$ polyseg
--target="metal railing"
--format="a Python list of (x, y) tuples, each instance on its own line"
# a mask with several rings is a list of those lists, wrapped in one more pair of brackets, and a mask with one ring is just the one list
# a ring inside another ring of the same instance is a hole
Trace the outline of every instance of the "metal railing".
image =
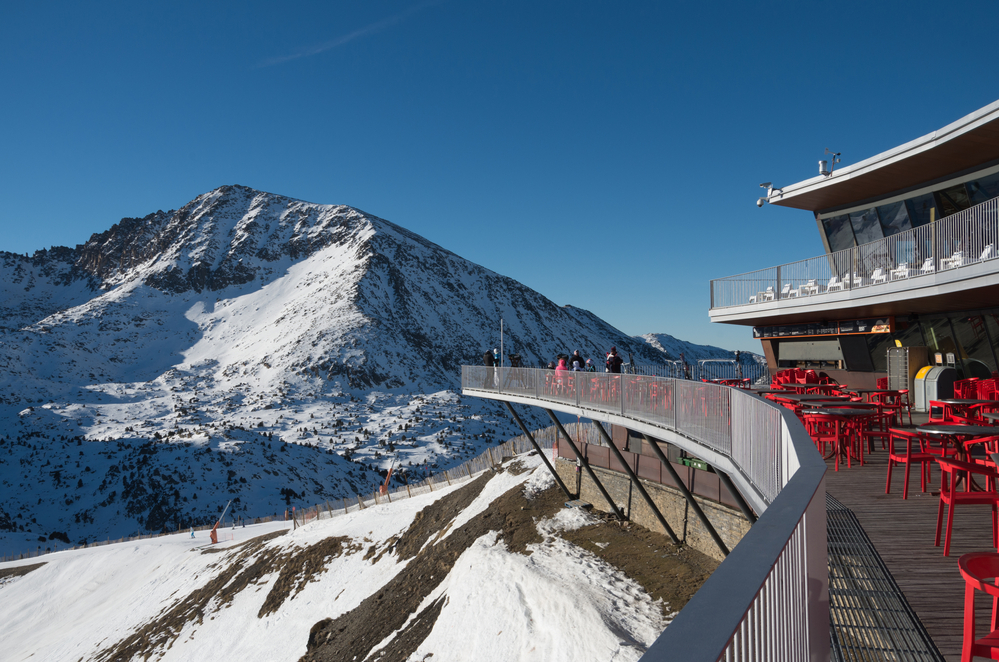
[(666, 361), (662, 364), (649, 364), (635, 365), (625, 364), (622, 368), (622, 372), (629, 374), (693, 380), (697, 381), (705, 380), (746, 378), (752, 384), (770, 384), (771, 376), (767, 365), (756, 361), (744, 362), (737, 366), (734, 360), (718, 360), (708, 359), (690, 363), (678, 361)]
[(748, 392), (714, 384), (637, 375), (462, 366), (463, 393), (556, 408), (561, 405), (583, 411), (596, 421), (603, 415), (622, 417), (683, 436), (689, 446), (709, 450), (730, 460), (735, 470), (762, 498), (761, 517), (642, 658), (649, 661), (668, 660), (828, 660), (830, 651), (824, 477), (826, 466), (800, 423), (790, 412)]
[(780, 300), (826, 295), (915, 279), (999, 258), (999, 197), (979, 204), (930, 224), (901, 232), (886, 238), (821, 256), (711, 281), (711, 309), (764, 304)]

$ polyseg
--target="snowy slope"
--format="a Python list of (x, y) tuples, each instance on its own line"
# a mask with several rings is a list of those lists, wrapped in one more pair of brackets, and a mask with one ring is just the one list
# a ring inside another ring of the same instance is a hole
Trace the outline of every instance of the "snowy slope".
[(636, 660), (665, 627), (674, 607), (652, 599), (637, 583), (596, 556), (561, 538), (561, 533), (595, 523), (584, 511), (561, 508), (549, 474), (536, 456), (521, 456), (462, 485), (309, 524), (290, 532), (284, 522), (223, 531), (223, 542), (211, 548), (203, 531), (193, 540), (187, 533), (45, 556), (44, 565), (24, 574), (15, 570), (28, 562), (0, 564), (0, 622), (4, 623), (4, 660), (89, 660), (135, 659), (172, 660), (238, 659), (246, 662), (292, 660), (539, 660)]
[[(639, 363), (661, 363), (663, 350), (641, 338), (631, 338), (585, 310), (558, 305), (521, 284), (472, 263), (392, 223), (346, 206), (312, 204), (239, 186), (225, 186), (200, 196), (180, 209), (122, 221), (76, 248), (56, 248), (27, 257), (0, 252), (3, 322), (0, 343), (0, 555), (50, 547), (54, 540), (84, 541), (211, 522), (226, 501), (234, 498), (237, 514), (270, 515), (298, 502), (309, 504), (371, 491), (393, 463), (401, 476), (453, 466), (520, 432), (499, 405), (460, 395), (460, 364), (481, 362), (482, 351), (499, 345), (499, 321), (504, 320), (506, 350), (522, 354), (528, 365), (539, 365), (576, 348), (598, 360), (612, 344)], [(535, 412), (526, 412), (530, 424), (547, 425)]]

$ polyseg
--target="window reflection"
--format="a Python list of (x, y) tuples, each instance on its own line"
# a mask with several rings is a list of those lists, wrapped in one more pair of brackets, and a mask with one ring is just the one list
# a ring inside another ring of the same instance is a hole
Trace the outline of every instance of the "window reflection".
[[(936, 353), (942, 353), (946, 365), (947, 353), (954, 353), (956, 359), (960, 359), (960, 353), (955, 340), (950, 320), (945, 316), (934, 316), (921, 319), (920, 322), (931, 354)], [(965, 374), (962, 361), (956, 360), (956, 366), (960, 378), (964, 378), (972, 375)]]
[(903, 201), (900, 201), (877, 207), (877, 213), (879, 217), (884, 236), (888, 237), (901, 232), (911, 229), (908, 213)]
[(872, 208), (871, 209), (850, 213), (850, 220), (853, 228), (857, 243), (862, 244), (876, 241), (883, 238), (883, 236), (877, 214), (876, 209)]
[(995, 360), (984, 315), (960, 315), (951, 317), (952, 324), (960, 353), (959, 357), (965, 368), (965, 376), (988, 378), (996, 367)]
[(976, 180), (967, 183), (967, 187), (970, 203), (974, 205), (999, 196), (999, 172), (990, 176)]
[(823, 225), (825, 229), (831, 252), (835, 252), (852, 247), (856, 243), (848, 214), (829, 218), (823, 220)]
[(964, 183), (938, 191), (935, 193), (939, 206), (941, 218), (948, 216), (968, 208), (971, 206), (970, 200)]
[(929, 193), (909, 199), (905, 201), (912, 227), (918, 227), (929, 224), (933, 220), (941, 216), (935, 213), (936, 205), (933, 194)]

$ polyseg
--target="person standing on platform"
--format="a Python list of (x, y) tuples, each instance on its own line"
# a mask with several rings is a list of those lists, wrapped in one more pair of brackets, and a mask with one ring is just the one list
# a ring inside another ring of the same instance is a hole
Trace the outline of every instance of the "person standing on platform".
[(617, 352), (616, 347), (612, 347), (612, 348), (606, 359), (606, 367), (608, 372), (615, 373), (621, 373), (621, 367), (624, 362)]

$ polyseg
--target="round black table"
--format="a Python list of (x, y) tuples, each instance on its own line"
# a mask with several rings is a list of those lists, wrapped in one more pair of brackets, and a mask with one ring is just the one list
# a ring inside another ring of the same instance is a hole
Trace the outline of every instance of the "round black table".
[(945, 436), (990, 436), (999, 434), (999, 430), (995, 427), (991, 426), (967, 425), (939, 424), (926, 424), (917, 427), (919, 431), (934, 435)]
[(774, 394), (777, 398), (800, 402), (805, 402), (821, 400), (824, 401), (839, 401), (848, 402), (849, 398), (845, 396), (840, 397), (836, 396), (817, 394), (778, 393)]
[[(879, 414), (876, 409), (866, 408), (826, 408), (818, 405), (814, 407), (806, 407), (802, 413), (804, 417), (815, 415), (825, 416), (834, 419), (836, 426), (834, 446), (832, 451), (825, 459), (835, 456), (835, 470), (838, 472), (840, 456), (846, 456), (847, 466), (851, 467), (851, 460), (854, 456), (851, 452), (850, 444), (843, 445), (841, 441), (843, 434), (842, 426), (859, 419), (875, 417)], [(858, 444), (859, 453), (855, 456), (863, 466), (863, 438), (861, 437)]]

